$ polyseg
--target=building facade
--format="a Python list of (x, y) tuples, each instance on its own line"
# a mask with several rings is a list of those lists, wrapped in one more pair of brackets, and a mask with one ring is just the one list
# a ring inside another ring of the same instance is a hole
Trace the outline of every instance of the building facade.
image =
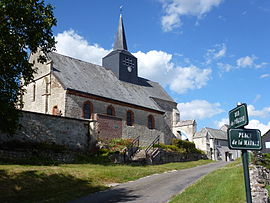
[(34, 82), (26, 87), (27, 92), (23, 97), (23, 110), (74, 118), (96, 120), (95, 133), (96, 138), (109, 139), (113, 137), (129, 138), (133, 139), (140, 135), (141, 144), (146, 145), (150, 143), (159, 135), (162, 143), (170, 144), (173, 138), (177, 137), (177, 131), (175, 128), (179, 122), (179, 113), (176, 103), (158, 83), (139, 77), (138, 72), (137, 58), (128, 51), (122, 16), (120, 15), (118, 30), (115, 41), (113, 51), (102, 59), (102, 66), (97, 65), (52, 52), (45, 55), (48, 59), (46, 64), (38, 63), (38, 58), (42, 53), (39, 52), (31, 54), (30, 61), (38, 69), (34, 77)]
[(194, 138), (193, 136), (193, 141), (195, 144), (196, 148), (200, 149), (205, 152), (208, 158), (214, 160), (218, 161), (219, 160), (226, 161), (230, 161), (235, 160), (235, 159), (240, 157), (241, 155), (239, 150), (230, 150), (228, 147), (227, 132), (228, 126), (226, 125), (219, 129), (214, 129), (205, 127), (198, 132), (196, 132)]

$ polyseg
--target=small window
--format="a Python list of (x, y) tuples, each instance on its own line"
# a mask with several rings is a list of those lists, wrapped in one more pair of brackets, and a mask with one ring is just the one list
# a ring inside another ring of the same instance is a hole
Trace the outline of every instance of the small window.
[(35, 101), (36, 93), (36, 86), (37, 85), (33, 84), (33, 90), (32, 101), (34, 102)]
[(54, 106), (52, 112), (53, 115), (58, 115), (58, 107), (56, 106)]
[(90, 101), (86, 101), (83, 105), (83, 118), (90, 119), (91, 117), (92, 112), (93, 114), (93, 106), (91, 102)]
[(110, 105), (110, 106), (107, 107), (107, 115), (110, 115), (115, 116), (115, 111), (114, 107)]
[(155, 121), (153, 116), (151, 115), (149, 115), (148, 118), (148, 128), (150, 129), (154, 129), (155, 127)]
[(129, 110), (130, 111), (127, 111), (126, 125), (127, 124), (129, 126), (133, 126), (134, 122), (134, 113), (133, 112)]

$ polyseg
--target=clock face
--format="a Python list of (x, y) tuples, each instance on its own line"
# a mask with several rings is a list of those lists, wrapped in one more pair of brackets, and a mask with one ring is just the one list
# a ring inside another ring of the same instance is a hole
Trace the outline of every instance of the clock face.
[(123, 61), (123, 65), (127, 67), (128, 72), (133, 72), (131, 71), (135, 68), (135, 64), (133, 60), (129, 57), (125, 57)]
[(128, 66), (127, 68), (128, 72), (131, 72), (133, 70), (131, 66)]

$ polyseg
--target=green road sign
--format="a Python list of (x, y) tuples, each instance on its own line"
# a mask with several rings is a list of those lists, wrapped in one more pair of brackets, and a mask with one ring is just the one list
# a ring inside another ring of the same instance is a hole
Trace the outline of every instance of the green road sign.
[(230, 111), (229, 112), (229, 122), (230, 128), (237, 128), (242, 127), (246, 125), (248, 125), (249, 120), (248, 119), (247, 106), (245, 103), (238, 106)]
[(261, 150), (262, 146), (261, 141), (261, 134), (260, 130), (256, 129), (230, 129), (226, 132), (228, 133), (228, 137), (229, 147), (230, 149), (243, 150)]

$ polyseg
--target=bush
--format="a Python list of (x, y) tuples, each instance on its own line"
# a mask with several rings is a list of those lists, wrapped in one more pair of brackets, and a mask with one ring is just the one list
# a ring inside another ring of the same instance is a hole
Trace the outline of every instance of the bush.
[(178, 148), (183, 149), (187, 152), (185, 153), (195, 153), (204, 154), (204, 152), (203, 151), (196, 148), (194, 143), (192, 142), (188, 142), (190, 141), (184, 140), (174, 139), (173, 141), (173, 145), (177, 146)]
[(98, 151), (102, 154), (106, 154), (117, 153), (123, 152), (123, 151), (125, 148), (130, 146), (132, 142), (132, 140), (128, 139), (121, 139), (117, 138), (119, 139), (104, 140), (100, 140), (102, 146), (100, 150)]
[(269, 169), (270, 169), (270, 155), (269, 153), (265, 153), (263, 154), (259, 153), (255, 155), (254, 153), (254, 163), (258, 165), (261, 165)]
[(185, 149), (180, 148), (174, 145), (169, 145), (161, 144), (157, 144), (153, 146), (156, 147), (161, 148), (167, 151), (177, 152), (181, 153), (185, 153), (186, 152)]

